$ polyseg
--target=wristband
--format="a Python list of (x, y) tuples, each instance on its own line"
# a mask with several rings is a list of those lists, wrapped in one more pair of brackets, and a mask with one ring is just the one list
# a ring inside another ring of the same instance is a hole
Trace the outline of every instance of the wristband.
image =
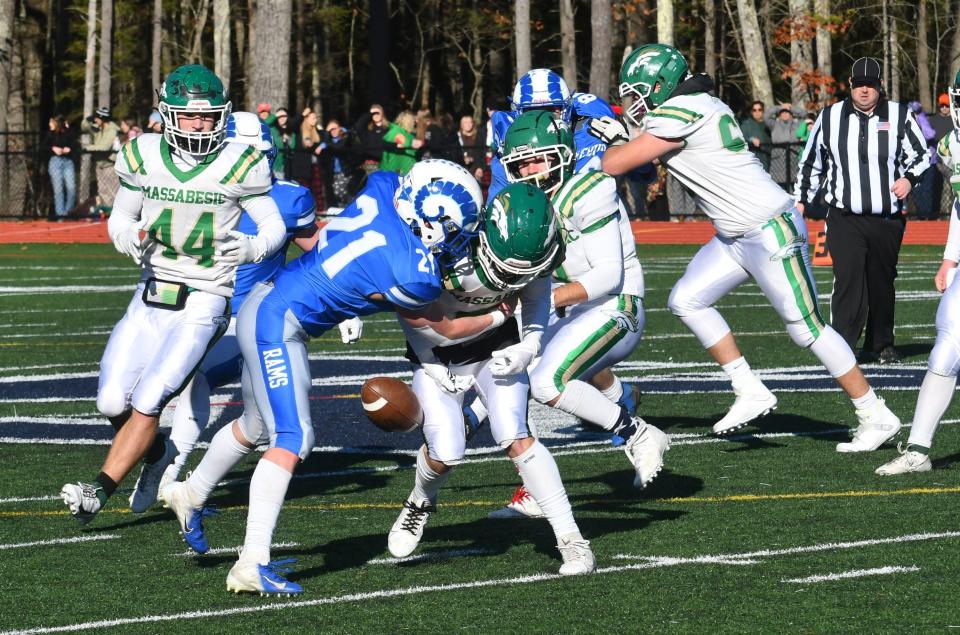
[(500, 326), (506, 322), (506, 316), (501, 310), (497, 310), (489, 314), (492, 320), (491, 328), (496, 328)]

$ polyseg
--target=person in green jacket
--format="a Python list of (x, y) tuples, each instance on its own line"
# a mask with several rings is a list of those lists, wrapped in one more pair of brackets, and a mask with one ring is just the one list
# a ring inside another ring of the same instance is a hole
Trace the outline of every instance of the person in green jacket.
[(423, 146), (423, 141), (414, 137), (415, 117), (411, 111), (403, 111), (397, 115), (395, 120), (391, 122), (384, 136), (384, 150), (380, 165), (381, 170), (396, 172), (402, 176), (407, 173), (416, 161), (416, 150)]
[(757, 154), (765, 170), (769, 172), (770, 164), (771, 137), (764, 121), (764, 103), (760, 100), (752, 102), (750, 116), (741, 121), (740, 128), (752, 151)]

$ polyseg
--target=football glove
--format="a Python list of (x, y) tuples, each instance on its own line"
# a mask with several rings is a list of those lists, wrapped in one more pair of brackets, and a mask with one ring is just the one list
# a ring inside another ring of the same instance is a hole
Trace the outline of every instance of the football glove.
[(358, 317), (354, 317), (343, 321), (338, 326), (340, 331), (342, 343), (347, 344), (352, 344), (357, 342), (361, 339), (363, 326), (362, 320)]
[(588, 126), (588, 133), (598, 138), (609, 146), (615, 146), (624, 144), (629, 141), (629, 134), (626, 127), (618, 120), (612, 117), (606, 116), (602, 117), (590, 119)]
[(427, 375), (436, 382), (439, 387), (447, 394), (456, 395), (467, 391), (474, 383), (475, 379), (471, 376), (462, 376), (453, 374), (446, 366), (440, 363), (422, 363), (421, 365)]
[(130, 226), (115, 235), (112, 241), (117, 251), (132, 258), (138, 266), (142, 263), (143, 247), (140, 236), (140, 228), (138, 224), (131, 224)]
[(498, 377), (513, 375), (525, 371), (538, 352), (539, 346), (533, 343), (522, 341), (518, 343), (492, 353), (493, 360), (490, 367), (491, 374)]
[(228, 266), (236, 266), (252, 262), (259, 263), (264, 255), (265, 247), (262, 239), (258, 236), (252, 236), (236, 230), (232, 230), (227, 233), (230, 239), (222, 243), (218, 250), (219, 262)]

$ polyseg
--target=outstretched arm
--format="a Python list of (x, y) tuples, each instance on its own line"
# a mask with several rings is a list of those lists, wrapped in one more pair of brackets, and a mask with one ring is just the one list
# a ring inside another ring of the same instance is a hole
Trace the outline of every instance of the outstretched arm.
[(609, 147), (604, 154), (602, 161), (602, 167), (605, 172), (614, 176), (619, 176), (650, 162), (673, 150), (683, 148), (683, 142), (657, 137), (647, 132), (643, 132), (638, 137), (623, 145)]

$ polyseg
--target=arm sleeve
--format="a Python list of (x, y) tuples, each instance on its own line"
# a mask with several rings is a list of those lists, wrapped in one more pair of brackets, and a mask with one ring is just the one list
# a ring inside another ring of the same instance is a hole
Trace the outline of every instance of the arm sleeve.
[(949, 231), (943, 257), (944, 260), (950, 260), (956, 262), (960, 262), (960, 202), (955, 200), (952, 207), (950, 216)]
[(622, 248), (622, 242), (618, 220), (619, 212), (612, 217), (614, 221), (608, 222), (594, 230), (581, 234), (581, 239), (590, 267), (589, 271), (576, 280), (584, 287), (589, 301), (608, 294), (622, 287), (624, 271)]
[(818, 116), (814, 123), (801, 156), (798, 177), (795, 187), (795, 198), (797, 202), (807, 204), (813, 201), (820, 186), (820, 177), (825, 169), (828, 155), (821, 142), (822, 134), (822, 123), (824, 116), (829, 116), (830, 108), (825, 108)]
[(955, 142), (953, 138), (955, 135), (955, 131), (950, 131), (943, 137), (937, 145), (937, 151), (939, 159), (943, 162), (945, 166), (952, 169), (956, 162), (952, 154), (951, 145)]
[(133, 226), (139, 223), (143, 202), (143, 194), (138, 190), (131, 190), (124, 188), (119, 188), (115, 198), (113, 208), (108, 220), (107, 227), (109, 237), (114, 241), (116, 236), (125, 233)]
[(527, 285), (520, 291), (519, 298), (522, 311), (522, 324), (521, 341), (534, 343), (539, 351), (540, 341), (549, 317), (552, 288), (549, 277), (544, 277), (536, 279)]
[(902, 146), (903, 151), (902, 158), (905, 171), (904, 176), (915, 186), (923, 172), (930, 167), (930, 151), (927, 145), (922, 132), (913, 114), (908, 112), (904, 124), (904, 136)]
[(286, 239), (286, 228), (275, 202), (269, 195), (264, 195), (250, 197), (244, 201), (244, 209), (257, 226), (257, 239), (262, 241), (264, 258), (273, 253), (283, 245)]

